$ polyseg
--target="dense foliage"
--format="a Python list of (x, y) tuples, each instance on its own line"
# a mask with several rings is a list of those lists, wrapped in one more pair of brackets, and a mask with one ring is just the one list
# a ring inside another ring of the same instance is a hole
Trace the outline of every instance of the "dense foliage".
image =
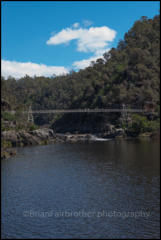
[[(151, 19), (144, 17), (134, 23), (133, 27), (125, 34), (124, 39), (120, 41), (117, 48), (113, 48), (108, 52), (104, 54), (104, 59), (99, 59), (94, 63), (93, 61), (90, 66), (85, 69), (78, 72), (72, 71), (70, 74), (58, 77), (51, 78), (41, 77), (32, 77), (26, 76), (16, 81), (13, 77), (9, 77), (6, 81), (2, 76), (2, 97), (10, 103), (13, 109), (21, 110), (22, 109), (27, 109), (30, 104), (33, 109), (66, 109), (89, 108), (105, 108), (112, 104), (119, 105), (124, 103), (134, 107), (142, 107), (147, 102), (153, 102), (158, 110), (159, 109), (160, 83), (160, 16), (158, 15)], [(73, 118), (78, 118), (72, 115), (64, 116), (57, 116), (49, 115), (48, 117), (41, 115), (37, 115), (35, 118), (37, 124), (43, 124), (50, 120), (58, 123), (61, 119), (61, 125), (64, 122), (71, 122)], [(88, 119), (88, 123), (95, 122), (96, 124), (100, 121), (104, 123), (109, 117), (98, 114), (97, 116), (89, 116), (85, 115), (78, 116), (80, 122), (84, 119)], [(118, 114), (113, 114), (110, 119), (117, 122)], [(59, 120), (56, 120), (56, 116)]]

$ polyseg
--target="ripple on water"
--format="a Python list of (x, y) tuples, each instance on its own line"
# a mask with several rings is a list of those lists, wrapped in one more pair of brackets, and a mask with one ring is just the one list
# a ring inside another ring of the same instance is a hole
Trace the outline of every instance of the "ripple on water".
[[(145, 143), (139, 143), (135, 141), (123, 141), (119, 142), (111, 141), (101, 142), (62, 144), (21, 148), (18, 155), (7, 161), (2, 161), (2, 237), (6, 239), (13, 238), (19, 239), (24, 238), (34, 239), (38, 238), (42, 239), (65, 238), (63, 239), (86, 238), (90, 239), (98, 238), (102, 239), (113, 238), (159, 238), (159, 148), (159, 144)], [(69, 214), (80, 214), (83, 210), (87, 216), (74, 216)], [(48, 212), (51, 216), (42, 217), (42, 212)], [(136, 215), (139, 211), (145, 214), (139, 217)], [(135, 216), (127, 216), (129, 212), (135, 214)], [(68, 216), (60, 216), (61, 213), (65, 214), (65, 210)], [(29, 217), (23, 214), (28, 211)], [(146, 212), (151, 214), (145, 217)]]

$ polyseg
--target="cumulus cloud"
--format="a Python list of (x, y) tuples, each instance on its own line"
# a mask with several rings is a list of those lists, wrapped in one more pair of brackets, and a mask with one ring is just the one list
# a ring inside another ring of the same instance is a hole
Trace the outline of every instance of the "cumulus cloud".
[(77, 22), (73, 24), (72, 26), (73, 28), (77, 28), (81, 25)]
[(76, 61), (73, 63), (73, 67), (76, 69), (83, 69), (89, 66), (90, 66), (91, 62), (94, 61), (94, 62), (99, 58), (101, 57), (96, 56), (98, 57), (91, 57), (87, 59), (79, 60), (81, 61)]
[(109, 48), (105, 49), (103, 49), (96, 52), (97, 53), (93, 55), (95, 56), (89, 57), (91, 58), (80, 60), (81, 61), (76, 61), (71, 65), (75, 68), (74, 69), (80, 70), (78, 69), (83, 69), (90, 66), (91, 64), (91, 62), (96, 62), (96, 60), (101, 58), (104, 59), (103, 55), (104, 53), (109, 51), (111, 49)]
[(11, 76), (15, 78), (20, 78), (25, 76), (26, 74), (32, 77), (32, 76), (36, 75), (37, 76), (46, 76), (61, 75), (66, 74), (68, 73), (68, 69), (62, 66), (49, 66), (42, 64), (38, 64), (30, 62), (23, 63), (23, 62), (12, 61), (2, 60), (1, 64), (2, 68), (2, 77), (3, 75), (6, 79), (9, 76)]
[[(61, 31), (57, 33), (53, 32), (53, 34), (46, 43), (50, 45), (66, 44), (73, 40), (76, 40), (77, 47), (77, 51), (82, 52), (88, 53), (90, 52), (94, 54), (90, 58), (79, 61), (75, 61), (72, 65), (75, 69), (82, 69), (90, 65), (91, 61), (95, 61), (99, 58), (103, 58), (103, 53), (109, 51), (109, 45), (114, 39), (116, 35), (116, 31), (106, 26), (98, 27), (88, 27), (93, 23), (88, 20), (84, 20), (83, 23), (84, 27), (80, 27), (80, 23), (76, 22), (69, 28), (62, 29)], [(69, 70), (63, 66), (48, 66), (43, 64), (39, 64), (30, 62), (22, 62), (2, 60), (2, 74), (6, 79), (8, 76), (12, 76), (18, 78), (25, 76), (26, 74), (30, 76), (45, 76), (60, 75), (69, 73)]]
[(83, 25), (86, 27), (88, 27), (92, 25), (94, 23), (92, 21), (88, 20), (83, 20)]
[(56, 34), (49, 38), (49, 39), (46, 43), (49, 45), (56, 45), (65, 43), (69, 43), (72, 40), (76, 40), (77, 46), (77, 50), (81, 52), (91, 52), (96, 53), (101, 50), (103, 50), (108, 47), (109, 43), (113, 41), (116, 35), (116, 31), (106, 26), (102, 26), (103, 27), (78, 28), (76, 29), (71, 28), (67, 28), (62, 30)]

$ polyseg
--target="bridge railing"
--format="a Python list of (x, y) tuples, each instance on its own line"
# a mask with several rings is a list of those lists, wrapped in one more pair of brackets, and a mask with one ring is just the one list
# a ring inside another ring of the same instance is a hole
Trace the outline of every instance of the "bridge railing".
[[(148, 111), (144, 109), (132, 109), (128, 108), (123, 109), (119, 108), (115, 109), (116, 108), (110, 108), (108, 109), (61, 109), (45, 110), (37, 110), (25, 111), (21, 111), (21, 113), (28, 114), (28, 113), (35, 114), (41, 114), (58, 113), (86, 113), (84, 112), (93, 113), (100, 113), (102, 112), (107, 113), (105, 112), (112, 113), (119, 113), (123, 112), (140, 113), (155, 113), (152, 111)], [(16, 113), (15, 109), (14, 111), (4, 111), (9, 113), (14, 114)]]

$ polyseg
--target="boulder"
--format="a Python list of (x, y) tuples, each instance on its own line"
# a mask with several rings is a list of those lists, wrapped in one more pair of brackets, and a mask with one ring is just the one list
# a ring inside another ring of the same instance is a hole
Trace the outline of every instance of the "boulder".
[(13, 130), (8, 130), (10, 131), (3, 131), (2, 134), (2, 138), (3, 140), (11, 142), (12, 146), (16, 146), (19, 145), (20, 139), (19, 133)]
[(116, 128), (115, 131), (116, 135), (123, 135), (124, 133), (124, 129), (120, 128)]
[(68, 134), (63, 137), (65, 137), (65, 141), (73, 142), (82, 141), (88, 141), (92, 139), (92, 135), (90, 134)]
[(15, 149), (11, 148), (12, 149), (4, 149), (6, 150), (2, 149), (1, 154), (1, 159), (7, 159), (15, 155), (17, 154), (15, 153), (17, 153)]
[(113, 134), (115, 131), (115, 126), (111, 124), (106, 124), (104, 131), (107, 132), (109, 133), (107, 134)]
[(39, 129), (31, 131), (30, 130), (30, 134), (32, 134), (32, 135), (37, 137), (41, 139), (42, 140), (51, 139), (49, 138), (54, 138), (55, 136), (54, 131), (52, 129), (42, 128), (44, 129)]
[(35, 145), (39, 144), (40, 140), (35, 136), (34, 136), (31, 134), (27, 132), (23, 131), (19, 132), (19, 134), (21, 143), (24, 143), (22, 144), (26, 146), (29, 145)]

